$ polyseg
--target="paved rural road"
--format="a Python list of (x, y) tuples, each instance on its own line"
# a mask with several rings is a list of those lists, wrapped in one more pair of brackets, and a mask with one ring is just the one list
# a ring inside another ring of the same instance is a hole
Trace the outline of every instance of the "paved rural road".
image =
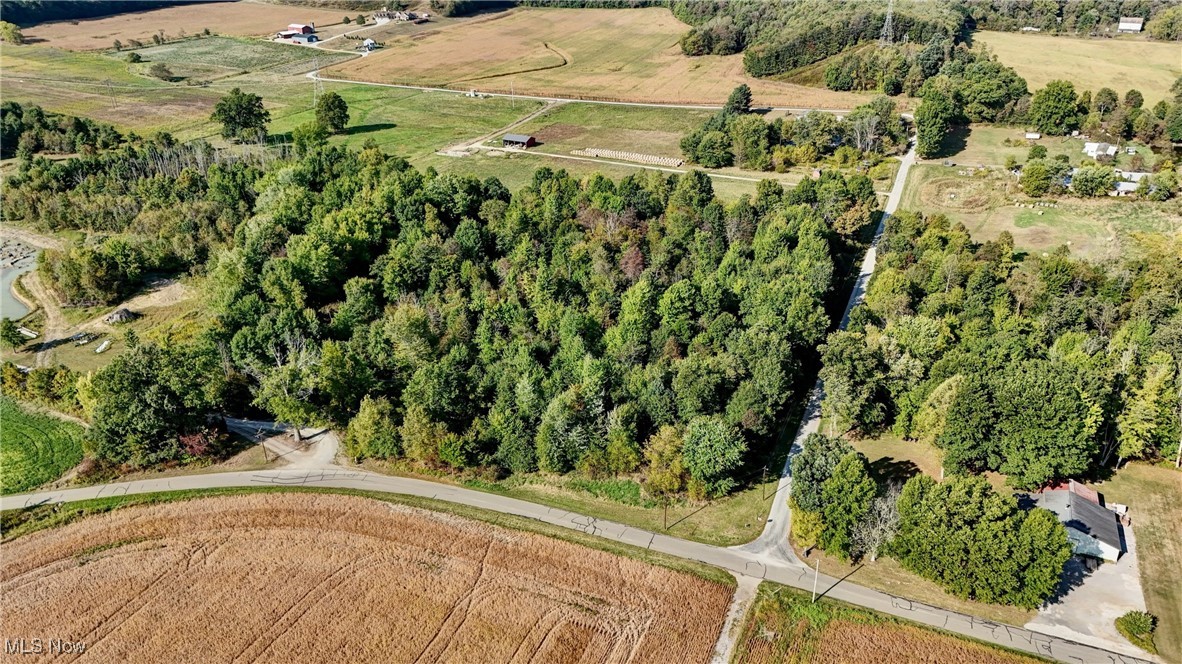
[[(819, 430), (824, 389), (819, 377), (809, 394), (804, 414), (792, 444), (779, 481), (769, 517), (759, 538), (738, 548), (743, 551), (759, 555), (768, 560), (800, 563), (788, 542), (788, 535), (791, 519), (787, 498), (791, 492), (791, 459), (802, 450), (805, 437)], [(865, 254), (858, 276), (838, 328), (843, 329), (847, 326), (851, 310), (864, 300), (868, 282), (875, 268), (878, 244), (882, 236), (886, 219), (898, 209), (909, 172), (917, 158), (915, 143), (913, 138), (910, 148), (901, 160), (900, 166), (870, 247)]]
[[(813, 588), (814, 578), (811, 569), (797, 563), (772, 560), (763, 555), (737, 549), (707, 545), (491, 493), (415, 479), (382, 475), (330, 465), (319, 468), (289, 469), (205, 474), (146, 480), (39, 493), (0, 497), (0, 508), (5, 510), (45, 504), (163, 491), (262, 486), (343, 488), (394, 493), (437, 499), (536, 520), (723, 568), (736, 574), (765, 579), (807, 590)], [(1074, 642), (933, 607), (821, 575), (817, 579), (817, 590), (826, 596), (982, 640), (1068, 662), (1144, 662)]]
[[(216, 473), (144, 480), (0, 497), (0, 510), (18, 509), (31, 506), (153, 492), (256, 486), (344, 488), (402, 494), (436, 499), (532, 519), (719, 567), (743, 576), (769, 580), (806, 590), (814, 588), (823, 595), (988, 642), (1068, 662), (1153, 663), (1083, 644), (923, 604), (826, 576), (818, 575), (798, 560), (786, 542), (790, 518), (787, 501), (791, 480), (789, 464), (785, 465), (769, 519), (761, 536), (750, 544), (727, 548), (703, 544), (505, 496), (423, 480), (388, 476), (334, 465), (337, 440), (332, 431), (313, 435), (311, 446), (297, 447), (270, 440), (267, 447), (281, 452), (290, 465), (274, 470)], [(876, 247), (883, 230), (882, 221), (865, 258), (840, 326), (845, 327), (850, 309), (862, 300), (876, 260)], [(823, 388), (819, 381), (812, 392), (790, 454), (797, 453), (805, 436), (818, 428)], [(915, 159), (914, 146), (904, 157), (885, 207), (883, 220), (897, 209), (908, 172)], [(232, 429), (261, 438), (275, 426), (269, 422), (229, 420)]]

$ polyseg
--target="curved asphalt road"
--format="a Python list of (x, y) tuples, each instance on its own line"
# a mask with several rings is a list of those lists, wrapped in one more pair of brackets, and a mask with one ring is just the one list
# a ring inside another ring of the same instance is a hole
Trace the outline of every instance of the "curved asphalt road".
[[(0, 509), (7, 510), (38, 505), (153, 492), (252, 486), (307, 486), (364, 490), (427, 497), (532, 519), (723, 568), (734, 573), (808, 590), (815, 586), (822, 595), (984, 641), (1067, 662), (1092, 663), (1145, 663), (1151, 662), (1051, 636), (923, 604), (826, 576), (817, 576), (796, 557), (786, 540), (791, 517), (786, 500), (791, 486), (790, 467), (786, 463), (766, 526), (760, 537), (744, 546), (725, 548), (694, 542), (505, 496), (411, 478), (388, 476), (339, 467), (332, 463), (332, 446), (318, 445), (287, 468), (260, 471), (216, 473), (136, 481), (54, 491), (0, 497)], [(818, 429), (823, 387), (819, 380), (813, 389), (789, 456), (800, 451), (804, 437)], [(862, 300), (876, 260), (876, 247), (884, 226), (881, 221), (871, 247), (868, 251), (840, 327), (846, 326), (850, 309)], [(916, 157), (913, 146), (904, 157), (884, 210), (883, 220), (897, 209), (908, 172)], [(248, 427), (261, 427), (267, 423), (241, 423)]]

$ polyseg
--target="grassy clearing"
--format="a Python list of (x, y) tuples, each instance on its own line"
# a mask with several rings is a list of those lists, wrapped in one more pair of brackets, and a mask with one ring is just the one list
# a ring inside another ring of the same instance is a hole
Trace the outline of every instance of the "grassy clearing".
[(26, 40), (71, 50), (109, 50), (116, 38), (126, 44), (133, 38), (149, 44), (153, 35), (162, 32), (170, 39), (196, 34), (207, 28), (216, 33), (237, 36), (271, 35), (291, 23), (316, 23), (319, 30), (330, 34), (339, 31), (342, 16), (348, 12), (310, 7), (292, 7), (254, 2), (222, 2), (184, 5), (77, 21), (62, 21), (37, 25), (23, 30)]
[(769, 582), (763, 582), (746, 618), (731, 661), (735, 664), (793, 662), (865, 664), (889, 661), (932, 662), (974, 662), (983, 664), (1039, 662), (1043, 660), (829, 599), (812, 603), (807, 593)]
[(17, 493), (42, 485), (59, 477), (82, 460), (82, 428), (76, 424), (30, 410), (7, 398), (0, 397), (0, 493)]
[(666, 102), (721, 104), (736, 84), (749, 83), (757, 104), (828, 108), (853, 108), (867, 97), (748, 77), (743, 70), (741, 55), (688, 58), (681, 53), (678, 40), (688, 28), (667, 9), (589, 9), (525, 8), (482, 17), (448, 28), (385, 41), (385, 49), (366, 57), (331, 68), (332, 75), (359, 80), (438, 85), (556, 96)]
[[(978, 124), (967, 127), (959, 127), (949, 134), (944, 141), (942, 154), (960, 166), (984, 166), (1003, 167), (1008, 157), (1012, 157), (1021, 164), (1027, 161), (1030, 147), (1035, 144), (1041, 145), (1047, 149), (1048, 158), (1064, 155), (1074, 167), (1092, 161), (1083, 151), (1084, 140), (1080, 138), (1045, 136), (1037, 141), (1026, 141), (1022, 128)], [(1133, 144), (1144, 163), (1143, 169), (1150, 169), (1158, 158), (1145, 146)], [(1131, 164), (1133, 156), (1121, 152), (1117, 155), (1114, 167), (1133, 171)], [(1011, 140), (1011, 145), (1004, 144), (1007, 139)]]
[(1048, 81), (1060, 79), (1072, 81), (1078, 90), (1096, 90), (1102, 87), (1110, 87), (1122, 94), (1130, 88), (1140, 89), (1149, 106), (1167, 97), (1170, 86), (1182, 72), (1182, 64), (1177, 45), (1166, 42), (1151, 42), (1140, 36), (1130, 36), (1113, 39), (1092, 39), (1011, 32), (982, 32), (973, 34), (973, 43), (988, 46), (1002, 63), (1012, 67), (1027, 80), (1031, 92), (1045, 86)]
[(918, 441), (907, 441), (888, 433), (876, 438), (865, 438), (852, 441), (853, 447), (867, 457), (870, 463), (871, 472), (878, 483), (903, 482), (918, 474), (925, 474), (937, 479), (941, 477), (943, 451), (933, 445)]
[(275, 43), (267, 41), (225, 37), (212, 37), (175, 42), (135, 50), (147, 62), (162, 62), (172, 67), (204, 66), (221, 70), (225, 73), (265, 70), (286, 65), (298, 65), (295, 70), (310, 71), (313, 67), (313, 59), (318, 58), (322, 66), (349, 59), (350, 55)]
[(1142, 586), (1148, 611), (1156, 615), (1159, 621), (1154, 639), (1158, 650), (1166, 662), (1182, 661), (1182, 584), (1178, 584), (1178, 570), (1182, 568), (1182, 473), (1170, 465), (1153, 466), (1145, 463), (1131, 463), (1120, 470), (1110, 479), (1096, 486), (1108, 502), (1129, 504), (1138, 549), (1137, 553)]
[(1036, 202), (1021, 195), (1013, 178), (996, 171), (979, 171), (969, 176), (967, 170), (924, 163), (912, 168), (900, 208), (945, 214), (954, 221), (963, 223), (978, 241), (994, 240), (1003, 230), (1013, 235), (1017, 249), (1032, 252), (1044, 252), (1065, 244), (1069, 246), (1073, 254), (1092, 259), (1114, 258), (1132, 244), (1131, 235), (1140, 232), (1170, 233), (1182, 230), (1182, 202), (1151, 203), (1122, 198), (1081, 199), (1070, 197), (1039, 199), (1043, 203), (1053, 203), (1056, 207), (1018, 207), (1014, 204)]
[[(665, 530), (666, 512), (659, 503), (642, 495), (639, 485), (631, 479), (592, 481), (576, 477), (551, 477), (538, 474), (513, 477), (501, 482), (459, 478), (448, 475), (433, 475), (427, 478), (437, 482), (460, 483), (470, 488), (555, 507), (656, 532), (664, 532), (677, 537), (720, 546), (731, 546), (752, 541), (761, 532), (775, 492), (777, 473), (769, 469), (766, 482), (759, 482), (725, 497), (705, 504), (677, 503), (669, 505), (667, 515), (669, 529)], [(423, 477), (421, 470), (402, 461), (366, 461), (365, 469), (385, 474)]]

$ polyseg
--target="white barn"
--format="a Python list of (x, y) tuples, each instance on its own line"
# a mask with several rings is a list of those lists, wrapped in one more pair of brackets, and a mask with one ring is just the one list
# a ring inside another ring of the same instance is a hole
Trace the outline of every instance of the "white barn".
[(1118, 32), (1123, 33), (1141, 33), (1145, 19), (1138, 17), (1120, 17), (1118, 24)]

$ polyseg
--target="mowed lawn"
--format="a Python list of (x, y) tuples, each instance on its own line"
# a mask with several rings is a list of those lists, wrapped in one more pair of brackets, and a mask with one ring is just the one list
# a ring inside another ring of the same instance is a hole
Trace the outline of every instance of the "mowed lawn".
[(972, 640), (827, 598), (812, 602), (808, 593), (770, 582), (760, 584), (754, 603), (747, 614), (731, 660), (732, 664), (760, 664), (810, 662), (840, 662), (852, 664), (868, 664), (882, 662), (973, 662), (977, 664), (1034, 663), (1043, 660)]
[(1160, 619), (1154, 642), (1166, 662), (1182, 662), (1182, 585), (1179, 581), (1179, 572), (1182, 568), (1182, 472), (1169, 465), (1154, 466), (1143, 463), (1131, 463), (1120, 470), (1109, 480), (1097, 486), (1107, 501), (1129, 505), (1138, 551), (1139, 568), (1147, 609)]
[(1148, 107), (1165, 98), (1173, 82), (1182, 72), (1182, 56), (1178, 43), (1148, 41), (1143, 38), (1089, 39), (1026, 33), (981, 31), (972, 34), (973, 43), (987, 45), (1001, 62), (1012, 67), (1026, 80), (1032, 93), (1052, 80), (1067, 80), (1073, 82), (1078, 91), (1110, 87), (1122, 95), (1132, 87), (1142, 92)]
[(756, 104), (845, 109), (868, 100), (869, 96), (830, 91), (750, 77), (743, 70), (742, 55), (684, 57), (677, 42), (690, 27), (676, 19), (668, 9), (585, 9), (523, 8), (384, 42), (386, 47), (372, 55), (330, 68), (329, 75), (350, 79), (544, 95), (582, 98), (658, 102), (721, 104), (736, 85), (746, 82), (752, 87)]
[[(1172, 233), (1182, 230), (1182, 202), (1175, 200), (1162, 203), (1143, 202), (1127, 198), (1102, 197), (1094, 199), (1081, 199), (1071, 196), (1031, 199), (1022, 195), (1012, 177), (996, 172), (969, 174), (966, 168), (922, 163), (911, 170), (900, 209), (920, 210), (927, 214), (941, 213), (966, 226), (977, 241), (994, 240), (1003, 230), (1012, 233), (1017, 250), (1041, 252), (1066, 244), (1074, 255), (1092, 259), (1114, 258), (1135, 241), (1133, 235), (1138, 232)], [(1034, 203), (1035, 207), (1015, 206)]]
[[(994, 125), (976, 124), (965, 127), (957, 127), (944, 139), (941, 159), (951, 160), (958, 166), (985, 166), (1004, 167), (1007, 157), (1012, 157), (1019, 163), (1026, 163), (1031, 146), (1040, 145), (1047, 149), (1048, 158), (1064, 155), (1074, 167), (1093, 160), (1083, 152), (1084, 139), (1067, 136), (1046, 136), (1034, 141), (1024, 139), (1025, 132), (1021, 127)], [(1143, 159), (1142, 170), (1149, 170), (1158, 158), (1147, 146), (1129, 143)], [(1136, 170), (1131, 163), (1134, 155), (1128, 155), (1122, 149), (1115, 158), (1114, 167), (1129, 170)]]
[(8, 398), (0, 397), (0, 493), (16, 493), (31, 489), (56, 479), (82, 460), (82, 428), (76, 424), (29, 410)]
[(197, 66), (221, 70), (226, 73), (266, 70), (287, 66), (286, 71), (297, 73), (314, 69), (314, 60), (318, 59), (321, 66), (353, 57), (345, 53), (327, 52), (264, 40), (224, 37), (209, 37), (168, 43), (136, 50), (145, 62), (164, 62), (178, 75), (183, 75), (182, 71), (177, 69)]

